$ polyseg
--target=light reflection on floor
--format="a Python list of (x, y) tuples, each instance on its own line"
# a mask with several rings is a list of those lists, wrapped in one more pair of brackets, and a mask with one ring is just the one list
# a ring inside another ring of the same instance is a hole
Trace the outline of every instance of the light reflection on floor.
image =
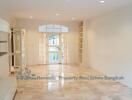
[(27, 68), (31, 69), (32, 73), (34, 73), (41, 76), (56, 76), (56, 78), (55, 80), (19, 80), (18, 83), (18, 91), (16, 95), (15, 100), (131, 100), (132, 96), (132, 90), (125, 86), (119, 83), (111, 81), (107, 81), (87, 80), (67, 80), (61, 79), (60, 81), (57, 77), (58, 76), (66, 77), (84, 75), (102, 75), (102, 74), (90, 68), (86, 68), (81, 66), (80, 67), (75, 65), (45, 65), (41, 66), (32, 66)]

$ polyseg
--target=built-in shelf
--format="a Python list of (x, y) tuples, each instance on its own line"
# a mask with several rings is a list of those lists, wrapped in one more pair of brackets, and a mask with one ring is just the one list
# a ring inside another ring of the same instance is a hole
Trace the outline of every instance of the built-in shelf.
[(80, 26), (79, 39), (79, 62), (82, 63), (82, 58), (83, 46), (83, 21)]
[(4, 43), (9, 41), (0, 41), (0, 43)]
[(0, 100), (13, 100), (13, 97), (16, 91), (16, 77), (10, 77), (9, 74), (9, 69), (10, 71), (9, 65), (9, 61), (8, 57), (9, 51), (8, 53), (9, 49), (8, 51), (9, 44), (8, 46), (9, 37), (10, 29), (10, 24), (6, 21), (0, 18)]
[(0, 33), (11, 33), (9, 31), (5, 32), (6, 31), (1, 31), (0, 29)]
[(0, 31), (0, 56), (2, 56), (7, 53), (8, 53), (8, 34), (10, 33), (6, 32)]
[(0, 56), (2, 56), (8, 53), (6, 52), (0, 52)]

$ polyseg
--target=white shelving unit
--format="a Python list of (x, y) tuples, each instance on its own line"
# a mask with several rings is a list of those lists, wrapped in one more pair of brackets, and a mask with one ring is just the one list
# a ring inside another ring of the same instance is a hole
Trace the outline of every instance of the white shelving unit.
[(8, 63), (9, 59), (8, 60), (9, 52), (9, 41), (10, 27), (9, 23), (4, 20), (0, 19), (0, 100), (12, 100), (14, 95), (16, 91), (16, 78), (14, 77), (10, 77), (9, 74), (10, 73), (9, 70), (10, 72), (9, 67), (9, 61)]
[(2, 56), (7, 53), (8, 53), (8, 34), (9, 36), (10, 30), (9, 23), (8, 23), (5, 21), (1, 19), (0, 20), (0, 56)]

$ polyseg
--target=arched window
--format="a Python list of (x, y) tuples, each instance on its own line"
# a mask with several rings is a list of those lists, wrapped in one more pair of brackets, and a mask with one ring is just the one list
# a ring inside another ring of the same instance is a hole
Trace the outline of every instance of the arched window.
[(68, 32), (69, 31), (68, 27), (66, 27), (62, 25), (50, 24), (46, 25), (39, 26), (39, 32), (53, 32), (57, 33), (62, 32)]

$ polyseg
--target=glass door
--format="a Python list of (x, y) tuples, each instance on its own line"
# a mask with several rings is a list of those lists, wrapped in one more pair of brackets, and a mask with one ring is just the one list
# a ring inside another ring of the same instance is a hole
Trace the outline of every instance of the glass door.
[(11, 66), (16, 67), (20, 67), (21, 65), (21, 31), (17, 30), (16, 30), (12, 28), (12, 32), (11, 32), (9, 41), (10, 45), (9, 43), (10, 48), (9, 52), (10, 51), (9, 57), (10, 61), (9, 59), (10, 65)]
[(60, 34), (56, 33), (58, 34), (53, 33), (51, 34), (47, 34), (47, 52), (48, 56), (47, 54), (48, 59), (47, 57), (48, 61), (48, 64), (60, 64), (62, 61), (62, 50), (61, 45), (62, 47), (61, 42), (61, 38)]

